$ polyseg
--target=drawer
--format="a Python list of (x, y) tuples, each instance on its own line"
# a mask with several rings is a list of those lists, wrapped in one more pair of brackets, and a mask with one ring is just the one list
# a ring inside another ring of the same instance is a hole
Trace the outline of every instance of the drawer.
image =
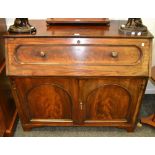
[(38, 76), (149, 76), (149, 62), (151, 55), (151, 44), (150, 40), (144, 39), (114, 39), (110, 38), (104, 39), (100, 38), (96, 39), (90, 38), (20, 38), (14, 39), (7, 39), (6, 62), (6, 67), (7, 75), (29, 76), (33, 75)]
[(42, 64), (47, 65), (45, 64), (52, 65), (89, 65), (93, 66), (112, 65), (116, 65), (114, 66), (123, 65), (135, 65), (141, 61), (142, 53), (141, 49), (133, 45), (84, 45), (86, 44), (80, 45), (37, 45), (33, 44), (35, 45), (20, 45), (16, 50), (14, 54), (15, 61), (19, 64)]

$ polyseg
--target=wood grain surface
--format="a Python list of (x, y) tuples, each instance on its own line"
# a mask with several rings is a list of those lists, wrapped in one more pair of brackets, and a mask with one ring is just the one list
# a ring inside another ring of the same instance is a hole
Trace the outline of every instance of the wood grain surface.
[[(49, 76), (111, 76), (120, 76), (118, 75), (127, 76), (147, 76), (150, 70), (150, 66), (149, 62), (151, 55), (151, 42), (146, 39), (114, 39), (94, 39), (84, 38), (76, 39), (50, 38), (52, 39), (47, 38), (41, 39), (42, 38), (28, 39), (23, 38), (21, 39), (17, 38), (15, 39), (7, 39), (6, 49), (7, 71), (7, 75), (33, 76), (31, 75), (42, 76), (46, 75)], [(112, 56), (112, 52), (117, 52), (117, 56), (115, 57)], [(44, 70), (44, 72), (41, 71)]]

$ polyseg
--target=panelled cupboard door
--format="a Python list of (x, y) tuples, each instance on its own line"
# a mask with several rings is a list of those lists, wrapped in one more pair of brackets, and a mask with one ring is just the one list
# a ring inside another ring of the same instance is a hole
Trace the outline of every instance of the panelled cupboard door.
[(136, 120), (134, 116), (138, 113), (137, 109), (140, 105), (139, 99), (140, 95), (139, 94), (143, 95), (142, 94), (145, 86), (145, 80), (141, 79), (131, 78), (113, 78), (107, 77), (109, 78), (97, 79), (87, 79), (80, 80), (80, 97), (81, 103), (83, 107), (83, 122), (86, 124), (91, 124), (91, 123), (95, 124), (100, 122), (101, 126), (103, 122), (104, 126), (106, 123), (110, 125), (109, 123), (117, 124), (124, 123), (132, 123)]
[(17, 102), (17, 106), (19, 110), (20, 109), (19, 113), (21, 116), (23, 122), (26, 123), (35, 123), (39, 122), (46, 123), (54, 123), (59, 122), (61, 125), (61, 122), (70, 123), (76, 122), (77, 119), (75, 115), (76, 108), (77, 90), (77, 81), (71, 78), (66, 79), (64, 78), (38, 78), (32, 77), (30, 78), (16, 78), (12, 80), (13, 84), (14, 85), (12, 86), (16, 88), (16, 94), (19, 101), (19, 105)]

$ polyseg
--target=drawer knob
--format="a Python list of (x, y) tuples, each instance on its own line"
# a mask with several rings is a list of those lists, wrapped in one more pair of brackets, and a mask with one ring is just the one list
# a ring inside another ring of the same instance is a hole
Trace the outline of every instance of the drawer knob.
[(46, 56), (45, 52), (41, 51), (40, 54), (41, 57), (45, 57)]
[(111, 51), (111, 56), (114, 58), (118, 57), (118, 52), (113, 51), (112, 53)]

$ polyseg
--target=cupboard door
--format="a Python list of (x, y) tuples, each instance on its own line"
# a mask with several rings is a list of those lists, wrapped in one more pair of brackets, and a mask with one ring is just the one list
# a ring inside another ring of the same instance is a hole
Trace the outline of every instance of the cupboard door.
[(142, 95), (143, 91), (144, 86), (145, 88), (145, 80), (141, 79), (116, 78), (112, 78), (108, 77), (110, 78), (96, 79), (87, 79), (80, 80), (80, 96), (83, 107), (83, 122), (86, 123), (110, 123), (112, 122), (117, 124), (118, 123), (125, 123), (134, 122), (135, 120), (135, 115), (137, 115), (137, 108), (139, 105), (139, 99), (140, 95)]
[(15, 78), (14, 81), (16, 89), (16, 92), (19, 99), (19, 102), (18, 109), (22, 116), (21, 115), (22, 119), (26, 123), (28, 123), (28, 121), (33, 122), (40, 122), (44, 123), (57, 122), (71, 122), (76, 121), (76, 117), (74, 113), (76, 106), (76, 99), (77, 99), (76, 95), (77, 87), (76, 80), (67, 78), (69, 79), (49, 78), (44, 78), (46, 77), (42, 78)]

